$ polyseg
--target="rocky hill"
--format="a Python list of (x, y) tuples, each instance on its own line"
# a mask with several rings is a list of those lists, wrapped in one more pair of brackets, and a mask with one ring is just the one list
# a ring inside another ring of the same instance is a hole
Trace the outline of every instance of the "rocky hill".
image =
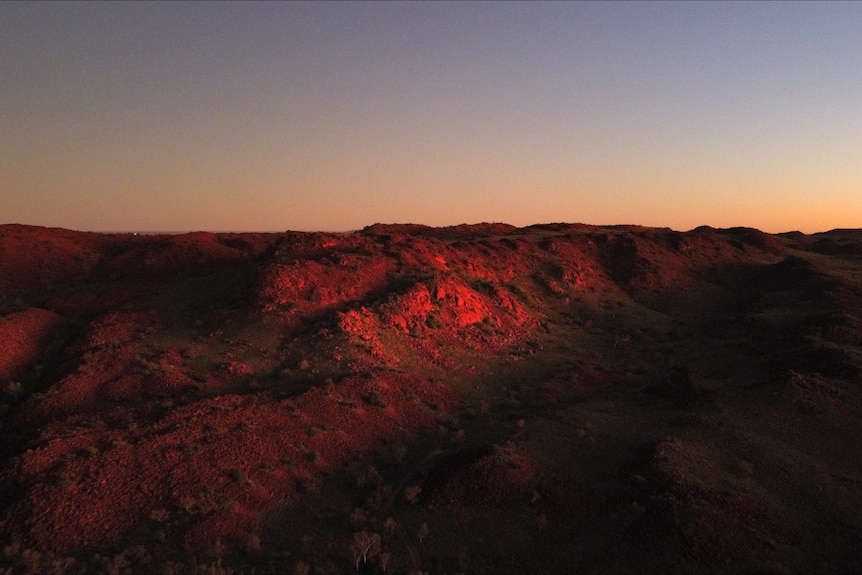
[(0, 483), (1, 573), (54, 573), (849, 573), (862, 571), (862, 237), (858, 230), (770, 235), (748, 228), (675, 230), (627, 226), (481, 224), (446, 228), (378, 224), (348, 235), (326, 233), (137, 235), (85, 233), (17, 225), (0, 225)]

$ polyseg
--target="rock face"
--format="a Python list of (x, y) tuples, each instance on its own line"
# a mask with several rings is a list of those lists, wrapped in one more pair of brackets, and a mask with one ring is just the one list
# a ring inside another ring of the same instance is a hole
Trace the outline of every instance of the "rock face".
[[(862, 419), (862, 248), (862, 234), (854, 230), (774, 236), (746, 228), (677, 231), (629, 226), (539, 225), (520, 229), (498, 223), (446, 228), (377, 224), (355, 233), (194, 234), (151, 236), (93, 234), (15, 225), (0, 226), (0, 384), (2, 419), (0, 534), (4, 541), (0, 572), (198, 572), (226, 568), (239, 572), (473, 572), (477, 573), (660, 572), (850, 572), (862, 570), (858, 532), (862, 532)], [(357, 557), (350, 552), (357, 532), (376, 544)]]

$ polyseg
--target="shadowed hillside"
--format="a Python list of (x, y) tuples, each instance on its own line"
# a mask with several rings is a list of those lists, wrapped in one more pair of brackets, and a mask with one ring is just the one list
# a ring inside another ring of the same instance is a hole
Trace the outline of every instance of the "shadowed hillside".
[(862, 571), (862, 231), (770, 235), (749, 228), (676, 230), (625, 226), (479, 224), (446, 228), (377, 224), (354, 233), (111, 235), (13, 225), (0, 226), (0, 379), (2, 435), (0, 526), (0, 572), (19, 573), (849, 573)]

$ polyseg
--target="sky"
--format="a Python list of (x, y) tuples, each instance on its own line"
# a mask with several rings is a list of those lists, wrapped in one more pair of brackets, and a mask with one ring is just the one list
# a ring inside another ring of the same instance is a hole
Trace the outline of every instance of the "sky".
[(440, 226), (476, 222), (626, 224), (674, 228), (750, 226), (772, 233), (795, 230), (811, 233), (841, 227), (862, 228), (862, 3), (856, 2), (551, 2), (494, 2), (52, 3), (0, 2), (0, 221), (94, 231), (348, 231), (379, 222)]

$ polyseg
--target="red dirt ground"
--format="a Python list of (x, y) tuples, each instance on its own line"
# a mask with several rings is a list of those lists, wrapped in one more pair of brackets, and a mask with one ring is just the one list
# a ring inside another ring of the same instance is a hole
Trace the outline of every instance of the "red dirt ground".
[(377, 224), (355, 233), (112, 235), (14, 225), (0, 225), (0, 390), (3, 400), (0, 525), (0, 572), (204, 572), (219, 572), (345, 572), (359, 564), (349, 550), (353, 534), (379, 533), (380, 541), (361, 572), (567, 573), (572, 572), (851, 572), (862, 565), (861, 433), (862, 315), (862, 235), (850, 229), (812, 236), (701, 227), (688, 232), (630, 226), (539, 225), (521, 229), (499, 223), (444, 228)]

